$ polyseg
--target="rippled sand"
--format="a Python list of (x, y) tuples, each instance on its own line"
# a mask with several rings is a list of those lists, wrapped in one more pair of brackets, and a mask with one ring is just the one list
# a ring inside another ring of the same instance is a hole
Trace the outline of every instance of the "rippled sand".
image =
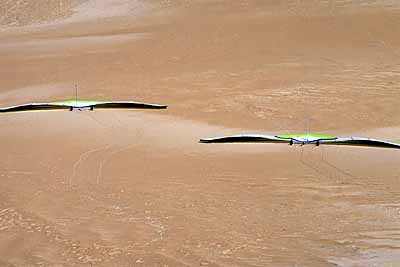
[[(394, 150), (342, 147), (293, 147), (276, 144), (234, 144), (215, 145), (198, 143), (198, 138), (240, 133), (280, 133), (305, 131), (305, 120), (310, 119), (312, 131), (343, 136), (353, 135), (400, 141), (400, 62), (399, 37), (400, 5), (395, 1), (310, 1), (306, 4), (298, 1), (207, 1), (97, 1), (50, 1), (37, 7), (5, 0), (0, 5), (19, 11), (0, 20), (0, 103), (4, 105), (75, 97), (74, 85), (78, 84), (80, 98), (142, 101), (170, 105), (166, 111), (96, 111), (68, 112), (58, 111), (4, 114), (0, 118), (1, 153), (0, 159), (0, 266), (352, 266), (396, 266), (400, 264), (399, 245), (399, 203), (400, 153)], [(15, 13), (25, 19), (19, 23), (15, 21)], [(57, 13), (61, 2), (66, 11)]]

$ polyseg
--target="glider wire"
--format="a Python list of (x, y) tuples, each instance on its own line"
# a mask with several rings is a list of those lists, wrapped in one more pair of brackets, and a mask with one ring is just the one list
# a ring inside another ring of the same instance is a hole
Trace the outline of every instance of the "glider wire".
[(304, 160), (304, 150), (303, 146), (301, 146), (300, 163), (309, 168), (313, 170), (317, 173), (324, 176), (327, 175), (317, 167), (316, 167), (309, 163)]
[[(316, 172), (317, 173), (324, 176), (327, 176), (332, 179), (338, 179), (342, 178), (349, 177), (353, 179), (358, 179), (360, 178), (356, 176), (345, 170), (330, 162), (326, 159), (325, 150), (323, 147), (320, 147), (321, 150), (319, 154), (321, 156), (320, 158), (321, 166), (316, 166), (306, 161), (307, 156), (304, 151), (304, 147), (301, 147), (300, 159), (300, 163)], [(334, 175), (332, 174), (328, 174), (331, 172), (327, 171), (324, 171), (321, 167), (324, 165), (329, 168), (329, 169), (334, 170)]]
[(278, 126), (279, 130), (285, 132), (286, 134), (290, 134), (290, 132), (286, 129), (288, 129), (287, 124), (283, 126), (285, 127), (283, 128), (282, 129), (282, 124), (283, 122), (279, 123)]
[(110, 129), (114, 128), (115, 127), (106, 124), (97, 119), (96, 118), (96, 117), (89, 113), (88, 114), (84, 114), (87, 112), (83, 113), (82, 114), (82, 115), (87, 117), (91, 119), (99, 125), (105, 128)]
[(321, 158), (322, 162), (334, 169), (340, 173), (351, 178), (355, 178), (357, 179), (360, 178), (356, 176), (335, 165), (331, 163), (325, 159), (325, 151), (323, 147), (321, 147)]

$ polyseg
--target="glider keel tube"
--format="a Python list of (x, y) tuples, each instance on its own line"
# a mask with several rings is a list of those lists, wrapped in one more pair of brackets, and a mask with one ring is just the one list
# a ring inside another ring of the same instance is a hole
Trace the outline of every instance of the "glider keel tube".
[(225, 136), (213, 138), (210, 138), (200, 139), (201, 144), (202, 143), (289, 143), (289, 140), (283, 140), (275, 136), (267, 135), (258, 135), (254, 134), (254, 135), (250, 134), (252, 135), (241, 135)]

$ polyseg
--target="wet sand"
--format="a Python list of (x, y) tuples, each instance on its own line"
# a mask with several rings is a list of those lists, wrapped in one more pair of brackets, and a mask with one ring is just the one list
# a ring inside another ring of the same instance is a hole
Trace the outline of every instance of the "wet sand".
[(247, 1), (239, 3), (228, 1), (103, 1), (91, 9), (94, 1), (65, 3), (66, 11), (58, 16), (48, 16), (50, 11), (43, 9), (40, 16), (31, 13), (20, 27), (10, 19), (1, 20), (0, 35), (0, 100), (2, 105), (44, 101), (74, 97), (74, 84), (78, 84), (80, 98), (142, 101), (170, 105), (166, 111), (96, 111), (68, 112), (58, 111), (5, 114), (1, 116), (0, 256), (0, 266), (367, 266), (395, 266), (400, 263), (399, 244), (399, 151), (348, 147), (293, 147), (276, 144), (199, 144), (198, 138), (230, 134), (304, 132), (306, 119), (310, 117), (311, 131), (344, 136), (353, 135), (400, 141), (400, 66), (399, 33), (400, 7), (395, 1), (345, 1), (300, 3), (296, 1)]

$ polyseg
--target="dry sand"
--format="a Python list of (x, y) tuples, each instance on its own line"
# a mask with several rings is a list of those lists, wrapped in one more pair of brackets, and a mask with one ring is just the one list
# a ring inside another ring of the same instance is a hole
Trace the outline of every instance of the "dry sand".
[(400, 266), (399, 151), (348, 147), (291, 147), (283, 145), (207, 145), (196, 142), (202, 137), (251, 132), (262, 133), (303, 132), (305, 118), (311, 117), (311, 131), (345, 136), (354, 135), (393, 140), (400, 140), (400, 26), (400, 5), (395, 1), (224, 1), (127, 1), (45, 1), (34, 8), (26, 1), (1, 0), (0, 5), (14, 11), (0, 19), (0, 100), (3, 105), (74, 97), (74, 83), (79, 85), (81, 98), (119, 100), (123, 99), (168, 104), (170, 109), (158, 111), (140, 111), (46, 112), (3, 114), (0, 119), (0, 136), (2, 152), (0, 163), (0, 266), (323, 266)]

